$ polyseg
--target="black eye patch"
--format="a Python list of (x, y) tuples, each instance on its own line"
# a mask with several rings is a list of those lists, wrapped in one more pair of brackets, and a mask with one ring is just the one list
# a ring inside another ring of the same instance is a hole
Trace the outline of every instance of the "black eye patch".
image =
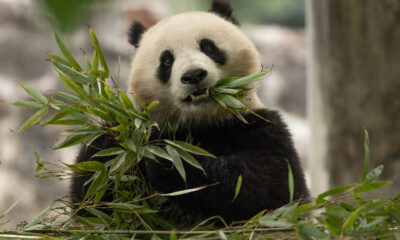
[(223, 65), (226, 63), (226, 53), (222, 50), (218, 48), (212, 40), (205, 38), (199, 42), (201, 52), (202, 52), (209, 57), (215, 62), (218, 64)]
[(166, 83), (169, 81), (171, 74), (172, 67), (174, 62), (174, 57), (171, 51), (168, 50), (164, 50), (160, 56), (159, 60), (160, 62), (157, 71), (157, 78), (164, 83)]

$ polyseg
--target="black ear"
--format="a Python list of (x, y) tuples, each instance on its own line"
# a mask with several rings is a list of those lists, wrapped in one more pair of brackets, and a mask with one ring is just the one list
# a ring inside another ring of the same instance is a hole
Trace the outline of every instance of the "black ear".
[(128, 36), (128, 40), (130, 44), (137, 48), (141, 39), (142, 36), (147, 29), (139, 22), (135, 21), (131, 26), (129, 30)]
[(234, 18), (232, 14), (233, 10), (229, 2), (228, 2), (224, 0), (212, 0), (212, 2), (211, 9), (208, 11), (214, 13), (222, 17), (236, 25), (239, 25), (238, 21)]

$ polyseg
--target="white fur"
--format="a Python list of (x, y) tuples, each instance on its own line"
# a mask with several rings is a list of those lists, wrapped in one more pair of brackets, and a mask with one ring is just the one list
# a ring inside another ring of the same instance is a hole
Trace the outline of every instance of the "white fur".
[[(181, 83), (181, 76), (190, 69), (202, 68), (208, 72), (207, 78), (202, 81), (200, 87), (205, 88), (213, 86), (220, 78), (235, 76), (240, 77), (261, 71), (260, 57), (254, 46), (238, 27), (218, 16), (208, 12), (188, 12), (164, 19), (151, 28), (143, 35), (138, 48), (134, 54), (129, 82), (129, 92), (134, 100), (136, 95), (143, 99), (147, 104), (155, 100), (159, 100), (159, 104), (150, 112), (152, 119), (156, 120), (161, 127), (168, 121), (177, 122), (181, 125), (190, 127), (194, 124), (216, 123), (226, 118), (232, 117), (230, 113), (221, 107), (214, 101), (205, 101), (199, 104), (193, 104), (182, 101), (188, 96), (195, 91), (197, 87)], [(218, 47), (227, 53), (227, 62), (221, 67), (199, 50), (199, 41), (204, 38), (211, 39)], [(169, 83), (164, 83), (157, 79), (157, 70), (161, 53), (166, 50), (172, 51), (175, 59)], [(249, 100), (245, 101), (246, 108), (255, 109), (263, 107), (254, 89), (245, 97)], [(249, 87), (255, 88), (255, 84)]]

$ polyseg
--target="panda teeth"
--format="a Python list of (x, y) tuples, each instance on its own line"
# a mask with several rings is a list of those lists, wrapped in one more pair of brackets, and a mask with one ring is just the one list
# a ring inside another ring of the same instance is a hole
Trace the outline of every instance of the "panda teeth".
[(208, 89), (200, 89), (198, 90), (189, 96), (193, 102), (194, 99), (195, 100), (208, 97), (209, 96), (209, 92)]

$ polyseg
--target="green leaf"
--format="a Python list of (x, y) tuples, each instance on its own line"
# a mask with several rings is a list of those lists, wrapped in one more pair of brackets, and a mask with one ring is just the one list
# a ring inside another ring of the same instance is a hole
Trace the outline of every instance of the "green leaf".
[(293, 174), (289, 161), (287, 161), (288, 165), (288, 183), (290, 199), (290, 202), (292, 202), (294, 197), (294, 179)]
[(239, 77), (226, 77), (228, 78), (223, 78), (217, 81), (216, 86), (217, 87), (224, 86), (224, 88), (226, 84), (233, 81), (237, 79), (239, 79)]
[(105, 205), (111, 208), (120, 212), (130, 213), (134, 213), (139, 209), (143, 208), (143, 206), (139, 205), (130, 204), (126, 203), (105, 203)]
[(296, 226), (296, 231), (301, 238), (302, 239), (326, 239), (330, 236), (312, 224), (310, 223), (301, 223)]
[(63, 109), (60, 112), (54, 116), (49, 120), (47, 121), (41, 122), (41, 124), (46, 125), (51, 124), (63, 118), (73, 112), (77, 110), (70, 107), (68, 107)]
[(186, 184), (186, 175), (183, 164), (181, 160), (180, 156), (176, 149), (170, 145), (168, 145), (167, 144), (166, 149), (168, 153), (172, 159), (172, 161), (175, 167), (180, 175)]
[(28, 128), (32, 126), (41, 120), (48, 112), (48, 107), (46, 106), (44, 107), (38, 111), (32, 116), (27, 120), (26, 119), (25, 123), (16, 131), (19, 132)]
[(93, 155), (91, 158), (97, 157), (108, 156), (118, 155), (124, 152), (125, 151), (121, 148), (117, 147), (112, 147), (114, 148), (108, 148), (100, 151)]
[(50, 58), (52, 62), (57, 62), (59, 64), (66, 65), (64, 66), (72, 67), (72, 66), (68, 61), (61, 57), (57, 55), (50, 53), (48, 53), (48, 55)]
[(125, 108), (125, 109), (130, 110), (135, 110), (134, 106), (131, 100), (126, 94), (121, 91), (119, 91), (119, 93), (120, 99), (122, 103)]
[(36, 167), (35, 172), (39, 172), (44, 167), (44, 163), (41, 159), (39, 154), (36, 152), (34, 152), (36, 163)]
[(104, 163), (97, 161), (84, 161), (86, 162), (82, 162), (75, 165), (78, 169), (91, 172), (103, 171), (105, 168), (105, 167)]
[(7, 215), (21, 200), (23, 198), (21, 198), (19, 199), (12, 204), (1, 216), (0, 214), (0, 219)]
[(76, 96), (69, 93), (64, 92), (55, 90), (52, 91), (52, 92), (61, 97), (72, 102), (79, 103), (81, 102), (79, 98)]
[(79, 64), (72, 55), (61, 40), (60, 39), (56, 33), (55, 34), (55, 38), (58, 45), (63, 54), (68, 61), (69, 61), (70, 65), (78, 71), (81, 72), (83, 71)]
[[(248, 84), (252, 82), (257, 81), (264, 76), (269, 73), (269, 71), (266, 71), (262, 72), (253, 74), (240, 78), (234, 79), (230, 81), (224, 82), (223, 86), (226, 87), (231, 87), (231, 88), (243, 86), (243, 85)], [(218, 85), (216, 86), (220, 86), (222, 85)]]
[(88, 82), (90, 82), (87, 76), (69, 67), (59, 63), (53, 62), (54, 66), (61, 72), (70, 80), (76, 82), (76, 83), (85, 85), (90, 83)]
[(218, 93), (229, 94), (237, 94), (241, 91), (240, 89), (226, 88), (220, 87), (222, 88), (214, 88), (214, 91)]
[(113, 122), (115, 120), (111, 114), (105, 112), (93, 107), (88, 107), (88, 111), (92, 114), (96, 116), (101, 118), (102, 119), (107, 122)]
[[(126, 159), (123, 166), (121, 168), (120, 175), (124, 174), (127, 171), (137, 162), (137, 154), (133, 153), (134, 152), (129, 152), (127, 155)], [(133, 178), (129, 179), (131, 180), (131, 181), (135, 179)], [(131, 176), (129, 177), (133, 177), (135, 176)], [(122, 179), (121, 180), (122, 182)]]
[(366, 184), (361, 186), (355, 189), (354, 192), (357, 194), (369, 192), (377, 190), (386, 186), (393, 183), (391, 182), (393, 181), (383, 181), (385, 182), (381, 182)]
[(169, 193), (162, 193), (164, 194), (159, 193), (156, 195), (165, 196), (176, 196), (190, 193), (198, 191), (209, 187), (217, 185), (218, 184), (209, 184), (211, 185), (206, 185), (198, 187), (182, 190)]
[(161, 148), (157, 146), (151, 145), (146, 145), (145, 147), (146, 151), (148, 151), (153, 154), (164, 159), (166, 159), (172, 161), (172, 158)]
[(230, 95), (226, 94), (219, 94), (219, 98), (229, 107), (241, 109), (245, 107), (243, 103), (234, 97)]
[(351, 214), (346, 220), (343, 225), (342, 228), (343, 231), (345, 232), (349, 230), (350, 230), (350, 229), (354, 224), (361, 210), (361, 208), (356, 209), (354, 212), (351, 213)]
[(203, 168), (199, 162), (192, 156), (188, 153), (181, 149), (177, 148), (176, 149), (180, 155), (181, 158), (186, 162), (196, 168), (202, 171), (206, 176), (206, 174)]
[(367, 130), (365, 128), (364, 131), (365, 136), (364, 143), (364, 164), (362, 174), (362, 181), (360, 182), (364, 183), (366, 180), (367, 175), (368, 173), (370, 162), (370, 152), (369, 139), (369, 135)]
[(53, 147), (53, 149), (59, 149), (68, 147), (82, 143), (92, 138), (95, 135), (69, 135), (65, 140)]
[(234, 202), (237, 197), (240, 191), (242, 183), (242, 177), (243, 176), (239, 175), (236, 186), (235, 190), (235, 194), (233, 200)]
[(345, 186), (340, 186), (329, 190), (323, 193), (319, 194), (315, 200), (317, 204), (320, 204), (326, 201), (324, 198), (328, 196), (330, 196), (340, 194), (345, 192), (353, 187), (353, 185), (349, 185)]
[(91, 214), (99, 218), (104, 222), (108, 224), (111, 224), (112, 222), (112, 218), (107, 214), (97, 209), (93, 208), (85, 208), (85, 210), (89, 212)]
[(178, 240), (178, 239), (174, 231), (171, 231), (169, 240)]
[(261, 219), (263, 218), (259, 219), (259, 223), (264, 226), (274, 228), (290, 228), (294, 225), (286, 220), (281, 219), (277, 220), (269, 219)]
[(49, 213), (53, 206), (54, 202), (44, 210), (36, 217), (29, 223), (24, 227), (24, 230), (29, 231), (29, 229), (35, 225), (36, 225), (42, 221), (47, 215)]
[(98, 55), (100, 63), (104, 70), (107, 70), (105, 71), (109, 72), (109, 70), (105, 60), (104, 56), (100, 47), (100, 45), (96, 36), (93, 30), (90, 28), (89, 32), (90, 32), (91, 39), (95, 50)]
[[(129, 115), (127, 114), (125, 110), (121, 109), (118, 105), (111, 103), (105, 102), (101, 102), (101, 105), (107, 109), (111, 111), (121, 118), (121, 119), (125, 119), (125, 120), (129, 119)], [(127, 120), (126, 123), (128, 123)]]
[(32, 101), (18, 101), (14, 103), (11, 104), (18, 107), (33, 109), (39, 109), (44, 107), (45, 106), (44, 104)]
[(72, 119), (63, 119), (61, 120), (57, 120), (47, 123), (45, 122), (46, 125), (82, 125), (86, 123), (78, 120)]
[(106, 168), (105, 170), (99, 171), (94, 174), (93, 181), (89, 187), (85, 195), (85, 199), (87, 199), (96, 192), (100, 190), (101, 188), (105, 187), (108, 180), (108, 174)]
[(19, 85), (34, 99), (39, 103), (43, 104), (47, 104), (48, 102), (47, 98), (43, 95), (37, 90), (30, 86), (23, 83), (22, 81), (18, 81)]
[(121, 153), (120, 153), (116, 158), (112, 160), (113, 162), (110, 168), (110, 174), (111, 174), (120, 169), (124, 164), (126, 160), (127, 154), (125, 151)]
[(210, 157), (216, 158), (215, 156), (199, 147), (196, 146), (188, 143), (187, 142), (177, 141), (172, 141), (167, 139), (163, 140), (168, 144), (181, 149), (188, 152), (199, 155), (202, 155)]
[(385, 166), (381, 165), (379, 166), (368, 173), (365, 178), (364, 184), (368, 184), (375, 181), (377, 179), (378, 179), (382, 172), (384, 167)]

